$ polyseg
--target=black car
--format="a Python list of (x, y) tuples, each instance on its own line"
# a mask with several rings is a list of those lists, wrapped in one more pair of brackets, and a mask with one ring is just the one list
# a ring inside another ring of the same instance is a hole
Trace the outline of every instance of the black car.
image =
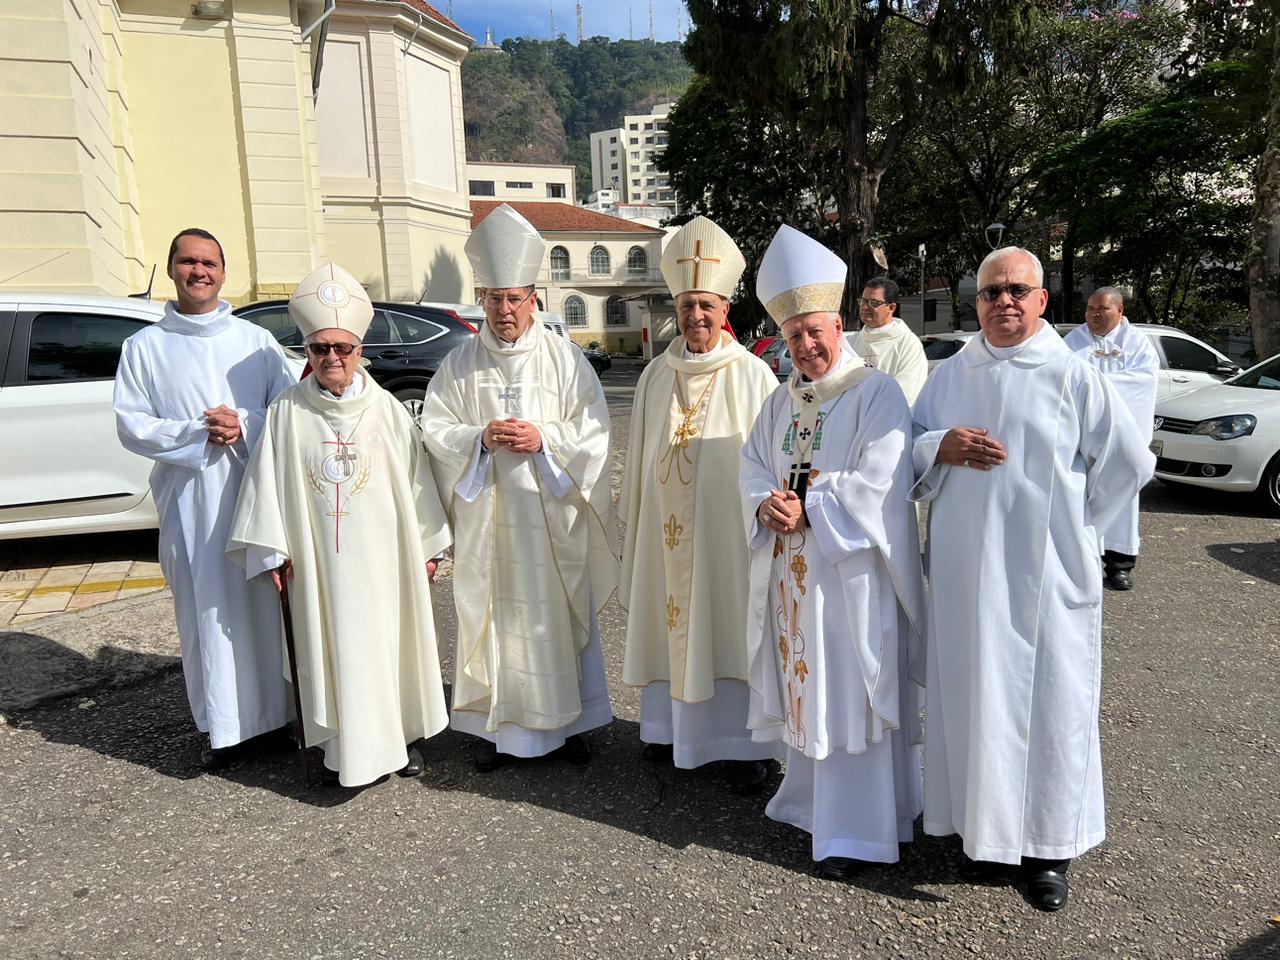
[[(363, 356), (368, 362), (368, 372), (377, 383), (401, 401), (415, 418), (420, 414), (423, 394), (427, 384), (449, 352), (478, 332), (475, 326), (450, 310), (410, 303), (374, 302), (374, 318), (364, 338)], [(303, 337), (289, 316), (287, 300), (258, 302), (235, 309), (233, 313), (269, 331), (281, 345), (301, 352)]]

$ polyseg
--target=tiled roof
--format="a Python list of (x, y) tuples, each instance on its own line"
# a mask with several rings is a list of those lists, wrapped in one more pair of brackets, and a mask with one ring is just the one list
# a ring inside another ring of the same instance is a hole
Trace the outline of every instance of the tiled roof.
[(660, 234), (662, 231), (620, 218), (564, 203), (529, 201), (497, 201), (472, 199), (470, 203), (472, 212), (472, 228), (477, 227), (501, 202), (506, 202), (526, 219), (542, 234), (564, 232)]
[(385, 2), (399, 3), (420, 12), (442, 24), (466, 35), (465, 31), (457, 24), (441, 13), (424, 0), (381, 0)]

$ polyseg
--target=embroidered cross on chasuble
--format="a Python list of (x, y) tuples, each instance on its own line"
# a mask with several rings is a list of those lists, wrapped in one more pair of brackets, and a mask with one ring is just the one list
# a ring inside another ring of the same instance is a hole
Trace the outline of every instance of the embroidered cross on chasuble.
[(518, 417), (521, 413), (521, 403), (522, 387), (518, 384), (508, 384), (503, 390), (498, 393), (498, 399), (502, 401), (505, 414), (510, 417)]

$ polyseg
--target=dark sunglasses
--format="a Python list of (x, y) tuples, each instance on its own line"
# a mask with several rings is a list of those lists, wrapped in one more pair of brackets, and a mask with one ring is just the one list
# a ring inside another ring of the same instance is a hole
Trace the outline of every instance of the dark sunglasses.
[(357, 345), (345, 343), (310, 343), (305, 345), (305, 349), (312, 355), (318, 357), (326, 357), (331, 350), (339, 357), (347, 357), (356, 349)]
[(985, 302), (994, 302), (1004, 293), (1008, 293), (1013, 300), (1018, 301), (1024, 300), (1039, 287), (1023, 284), (996, 285), (992, 284), (979, 289), (977, 293), (978, 297)]

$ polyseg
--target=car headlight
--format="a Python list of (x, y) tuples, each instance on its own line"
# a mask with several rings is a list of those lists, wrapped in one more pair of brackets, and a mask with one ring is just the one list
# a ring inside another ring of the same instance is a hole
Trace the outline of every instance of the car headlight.
[(1257, 424), (1257, 418), (1251, 415), (1238, 415), (1202, 421), (1195, 426), (1189, 433), (1209, 436), (1217, 440), (1229, 440), (1252, 434)]

